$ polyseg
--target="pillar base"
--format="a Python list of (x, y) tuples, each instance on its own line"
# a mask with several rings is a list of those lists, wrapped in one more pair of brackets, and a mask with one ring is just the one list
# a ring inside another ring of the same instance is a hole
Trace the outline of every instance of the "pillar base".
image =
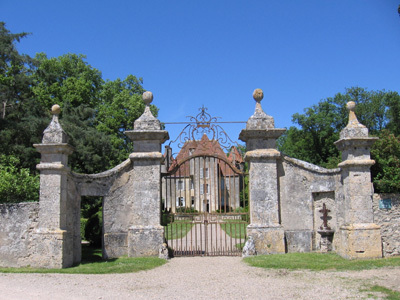
[(247, 228), (247, 235), (252, 237), (254, 241), (256, 251), (258, 255), (271, 254), (281, 253), (285, 253), (284, 234), (284, 230), (281, 225), (273, 226), (263, 226), (254, 224), (250, 224)]
[(382, 258), (382, 248), (380, 226), (372, 223), (362, 223), (358, 224), (353, 224), (345, 226), (340, 227), (338, 234), (340, 241), (338, 246), (337, 253), (341, 256), (348, 259), (357, 259), (378, 258)]
[(158, 256), (160, 247), (163, 243), (164, 227), (160, 226), (131, 226), (128, 231), (128, 256), (131, 257), (154, 256)]
[(57, 269), (66, 268), (72, 266), (74, 262), (73, 251), (72, 235), (68, 232), (64, 230), (42, 230), (35, 232), (33, 237), (35, 244), (36, 249), (33, 261), (32, 266), (40, 268), (53, 268)]

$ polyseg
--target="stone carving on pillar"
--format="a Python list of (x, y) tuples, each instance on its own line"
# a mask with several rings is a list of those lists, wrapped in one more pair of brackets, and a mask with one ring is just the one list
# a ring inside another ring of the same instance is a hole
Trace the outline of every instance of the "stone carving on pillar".
[(253, 97), (256, 102), (255, 113), (247, 120), (246, 129), (241, 131), (239, 139), (247, 143), (247, 152), (245, 158), (249, 164), (249, 190), (250, 212), (250, 224), (247, 228), (248, 236), (251, 236), (254, 241), (255, 249), (258, 254), (285, 253), (284, 235), (284, 231), (279, 219), (279, 195), (278, 184), (277, 161), (281, 156), (280, 152), (276, 149), (276, 140), (283, 134), (286, 129), (274, 128), (274, 119), (263, 111), (261, 104), (263, 97), (263, 90), (257, 89), (253, 92)]
[(355, 112), (355, 102), (348, 102), (347, 107), (349, 111), (349, 120), (348, 125), (340, 132), (340, 140), (334, 143), (342, 154), (342, 162), (338, 165), (341, 169), (341, 173), (343, 185), (343, 195), (344, 205), (339, 209), (343, 209), (344, 223), (340, 226), (338, 234), (339, 240), (337, 252), (340, 255), (347, 258), (375, 258), (382, 257), (381, 235), (379, 226), (374, 223), (372, 206), (373, 186), (371, 182), (370, 167), (375, 163), (370, 158), (370, 149), (373, 144), (378, 138), (374, 137), (369, 137), (367, 128), (358, 121)]
[(53, 118), (51, 122), (45, 130), (41, 144), (35, 144), (34, 146), (41, 154), (41, 160), (37, 167), (40, 172), (40, 191), (38, 236), (36, 265), (41, 267), (56, 268), (62, 268), (70, 266), (74, 263), (73, 235), (72, 229), (68, 227), (68, 223), (67, 219), (71, 217), (68, 208), (68, 174), (70, 170), (68, 167), (68, 156), (73, 152), (73, 148), (67, 144), (68, 138), (66, 134), (63, 130), (58, 120), (58, 116), (62, 110), (57, 104), (52, 107)]
[(168, 132), (161, 129), (160, 121), (153, 116), (150, 110), (150, 105), (153, 99), (152, 93), (148, 91), (143, 94), (143, 100), (146, 105), (145, 110), (141, 117), (134, 122), (134, 130), (124, 132), (133, 142), (133, 152), (129, 156), (132, 162), (134, 171), (133, 174), (133, 197), (135, 204), (134, 211), (138, 214), (135, 218), (135, 224), (131, 224), (128, 233), (128, 256), (132, 257), (139, 256), (158, 256), (160, 247), (163, 243), (163, 228), (160, 224), (161, 213), (160, 206), (161, 201), (160, 196), (160, 173), (163, 156), (161, 152), (161, 144), (169, 138)]

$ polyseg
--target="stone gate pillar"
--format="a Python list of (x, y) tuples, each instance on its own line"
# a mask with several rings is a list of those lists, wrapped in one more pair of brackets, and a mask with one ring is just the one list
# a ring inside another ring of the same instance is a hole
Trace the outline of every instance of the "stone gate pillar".
[(338, 234), (339, 239), (337, 253), (346, 258), (375, 258), (382, 257), (382, 251), (380, 227), (373, 222), (373, 211), (372, 206), (373, 186), (371, 182), (370, 167), (375, 163), (370, 158), (370, 147), (378, 138), (368, 136), (368, 129), (363, 125), (359, 123), (354, 112), (355, 108), (355, 102), (350, 102), (346, 105), (349, 111), (349, 120), (348, 125), (340, 132), (340, 140), (334, 143), (342, 154), (342, 162), (338, 165), (341, 169), (341, 174), (343, 185), (343, 195), (344, 205), (340, 208), (344, 217), (344, 224), (341, 224)]
[(248, 236), (253, 238), (257, 254), (285, 253), (284, 234), (284, 229), (280, 223), (279, 210), (279, 199), (277, 165), (277, 161), (280, 157), (280, 153), (276, 148), (276, 139), (287, 129), (278, 129), (274, 127), (274, 119), (263, 111), (260, 103), (263, 97), (263, 91), (260, 89), (256, 89), (253, 94), (256, 104), (255, 113), (247, 120), (246, 129), (241, 131), (239, 139), (247, 143), (247, 150), (245, 158), (249, 165), (249, 192), (250, 214), (250, 224), (247, 228)]
[(68, 225), (68, 218), (71, 218), (68, 207), (68, 174), (70, 170), (68, 167), (68, 156), (73, 152), (73, 148), (66, 143), (68, 138), (57, 119), (61, 111), (59, 105), (54, 105), (52, 108), (53, 117), (51, 122), (44, 132), (42, 143), (33, 145), (41, 154), (41, 160), (37, 167), (40, 172), (40, 188), (39, 219), (38, 230), (36, 233), (36, 255), (34, 264), (39, 267), (52, 268), (63, 268), (71, 266), (74, 262), (73, 235), (72, 229)]
[(160, 205), (161, 203), (161, 195), (160, 188), (161, 178), (160, 174), (163, 157), (161, 150), (161, 144), (169, 138), (168, 132), (161, 129), (160, 121), (153, 116), (150, 110), (150, 104), (153, 100), (153, 96), (151, 92), (144, 92), (143, 99), (146, 105), (145, 110), (141, 117), (136, 120), (134, 124), (134, 130), (125, 132), (128, 137), (132, 140), (134, 149), (130, 156), (133, 166), (133, 193), (135, 216), (131, 226), (128, 231), (128, 256), (132, 257), (141, 256), (156, 256), (163, 241), (163, 234), (164, 228), (160, 225), (161, 213)]

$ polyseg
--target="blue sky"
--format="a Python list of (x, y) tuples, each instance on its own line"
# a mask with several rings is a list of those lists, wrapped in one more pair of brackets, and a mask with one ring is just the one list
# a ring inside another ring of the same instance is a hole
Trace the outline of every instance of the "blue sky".
[[(154, 95), (154, 104), (160, 108), (159, 119), (165, 122), (185, 121), (187, 115), (196, 115), (203, 104), (211, 115), (222, 117), (222, 121), (246, 121), (254, 111), (253, 89), (260, 88), (264, 90), (263, 108), (265, 112), (275, 118), (275, 125), (280, 128), (292, 126), (291, 116), (327, 97), (333, 96), (347, 87), (358, 86), (374, 90), (387, 90), (400, 91), (400, 19), (397, 10), (400, 0), (300, 0), (196, 1), (161, 1), (83, 1), (0, 0), (0, 20), (5, 22), (8, 29), (15, 33), (24, 31), (33, 33), (18, 45), (19, 51), (33, 56), (38, 52), (44, 52), (51, 58), (70, 52), (85, 54), (89, 64), (101, 71), (104, 79), (125, 78), (129, 73), (143, 78), (145, 89), (152, 91)], [(236, 140), (244, 124), (223, 125), (231, 137)], [(183, 127), (174, 124), (166, 127), (173, 139)]]

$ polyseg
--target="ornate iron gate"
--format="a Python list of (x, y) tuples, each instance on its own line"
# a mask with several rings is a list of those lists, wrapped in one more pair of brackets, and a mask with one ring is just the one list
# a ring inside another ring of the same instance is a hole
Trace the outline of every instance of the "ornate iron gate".
[[(215, 138), (215, 133), (212, 128), (211, 122), (206, 122), (196, 122), (194, 129), (202, 128), (214, 132), (213, 139), (209, 139), (206, 133), (199, 139), (186, 139), (177, 157), (173, 158), (169, 147), (167, 147), (166, 158), (166, 167), (162, 175), (162, 204), (162, 224), (165, 228), (165, 239), (174, 256), (183, 256), (240, 255), (247, 238), (246, 229), (249, 222), (247, 192), (247, 179), (245, 169), (245, 164), (237, 147), (232, 146), (226, 154), (222, 149), (220, 140)], [(201, 116), (206, 115), (203, 107)], [(190, 136), (194, 137), (193, 132)]]

